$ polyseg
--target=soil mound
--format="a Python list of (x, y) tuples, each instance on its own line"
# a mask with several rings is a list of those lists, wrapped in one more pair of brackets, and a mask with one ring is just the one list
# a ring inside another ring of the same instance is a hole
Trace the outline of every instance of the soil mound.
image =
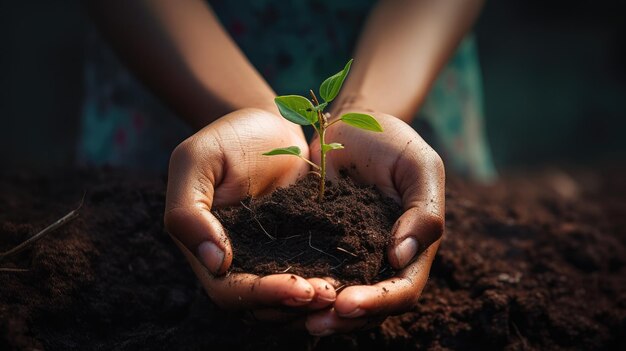
[(383, 197), (374, 187), (357, 186), (348, 178), (341, 178), (329, 183), (322, 204), (317, 201), (318, 180), (312, 175), (287, 188), (280, 189), (265, 197), (242, 202), (242, 206), (215, 211), (215, 215), (222, 222), (230, 237), (233, 247), (233, 271), (263, 275), (281, 272), (290, 272), (307, 278), (331, 276), (344, 284), (370, 284), (394, 273), (386, 261), (386, 248), (390, 243), (392, 226), (401, 214), (401, 207), (391, 199)]

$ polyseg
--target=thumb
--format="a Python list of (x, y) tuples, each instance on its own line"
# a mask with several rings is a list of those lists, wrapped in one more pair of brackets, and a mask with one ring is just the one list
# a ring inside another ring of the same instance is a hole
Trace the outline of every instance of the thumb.
[[(232, 259), (232, 249), (225, 231), (218, 219), (210, 212), (213, 201), (215, 180), (222, 172), (222, 158), (218, 153), (210, 155), (203, 155), (202, 159), (209, 169), (204, 169), (200, 172), (195, 159), (194, 143), (189, 139), (177, 147), (172, 154), (170, 161), (164, 220), (166, 230), (196, 256), (201, 263), (214, 275), (224, 274), (230, 266)], [(211, 148), (208, 150), (219, 150), (219, 148)], [(209, 162), (204, 161), (209, 157)]]
[(408, 145), (397, 161), (393, 169), (393, 180), (396, 188), (401, 197), (404, 212), (396, 222), (392, 230), (393, 242), (388, 248), (388, 256), (390, 264), (397, 269), (403, 268), (408, 264), (421, 252), (440, 239), (443, 233), (445, 213), (445, 171), (440, 157), (424, 142), (419, 138)]
[(429, 213), (424, 213), (422, 208), (413, 207), (404, 212), (396, 222), (392, 231), (394, 237), (393, 242), (388, 249), (388, 258), (391, 266), (397, 269), (401, 269), (407, 266), (419, 253), (424, 251), (433, 243), (441, 238), (443, 231), (443, 218)]

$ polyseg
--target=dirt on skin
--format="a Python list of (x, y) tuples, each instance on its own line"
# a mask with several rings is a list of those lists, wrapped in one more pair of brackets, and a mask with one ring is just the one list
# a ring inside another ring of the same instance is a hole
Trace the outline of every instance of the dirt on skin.
[(552, 170), (520, 176), (508, 176), (489, 188), (448, 178), (446, 232), (427, 285), (415, 310), (387, 319), (379, 328), (319, 339), (302, 332), (283, 331), (277, 326), (250, 325), (242, 322), (240, 313), (221, 311), (206, 297), (183, 257), (165, 233), (162, 225), (165, 179), (110, 170), (87, 171), (41, 176), (25, 174), (0, 175), (0, 252), (6, 251), (76, 207), (84, 191), (88, 191), (79, 217), (15, 257), (0, 261), (1, 268), (24, 268), (27, 272), (0, 272), (0, 350), (23, 349), (74, 350), (97, 349), (188, 349), (192, 350), (225, 348), (254, 350), (273, 349), (306, 350), (491, 349), (626, 349), (626, 178), (626, 168), (570, 172)]
[(288, 188), (280, 189), (265, 197), (243, 201), (242, 206), (214, 211), (215, 215), (223, 224), (231, 240), (233, 248), (233, 271), (265, 275), (280, 272), (289, 272), (306, 278), (331, 276), (346, 285), (369, 284), (390, 276), (394, 273), (386, 260), (386, 249), (391, 242), (392, 227), (401, 214), (401, 206), (391, 199), (383, 196), (372, 186), (356, 186), (350, 178), (341, 178), (327, 184), (323, 202), (317, 200), (319, 182), (315, 176), (311, 175)]

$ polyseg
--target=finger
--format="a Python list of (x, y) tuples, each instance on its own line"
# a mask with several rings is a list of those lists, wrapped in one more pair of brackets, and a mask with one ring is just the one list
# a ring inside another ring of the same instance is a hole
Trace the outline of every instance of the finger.
[(193, 253), (188, 250), (177, 238), (172, 237), (174, 241), (181, 250), (189, 262), (194, 272), (199, 279), (210, 298), (219, 306), (226, 309), (257, 309), (267, 307), (299, 307), (309, 304), (313, 299), (315, 292), (312, 285), (304, 278), (290, 274), (279, 274), (260, 277), (252, 274), (238, 273), (231, 274), (221, 277), (216, 277), (212, 275)]
[(311, 278), (307, 280), (315, 292), (313, 299), (311, 302), (301, 307), (271, 308), (266, 308), (254, 310), (247, 313), (247, 319), (262, 322), (270, 322), (281, 323), (293, 320), (301, 316), (308, 311), (320, 310), (329, 306), (336, 300), (336, 293), (332, 284), (325, 280), (320, 278)]
[(294, 307), (287, 307), (260, 309), (255, 311), (257, 319), (264, 321), (282, 321), (294, 319), (308, 312), (322, 309), (332, 305), (336, 298), (336, 292), (332, 284), (325, 280), (320, 278), (309, 278), (307, 280), (312, 287), (315, 293), (312, 300), (307, 304), (301, 306), (295, 305), (291, 305)]
[(171, 235), (179, 239), (184, 246), (198, 258), (205, 268), (215, 275), (220, 275), (225, 273), (228, 269), (232, 261), (232, 250), (225, 231), (220, 222), (212, 215), (208, 209), (194, 208), (176, 208), (166, 212), (165, 216), (166, 228)]
[(419, 253), (424, 251), (442, 236), (444, 223), (443, 218), (436, 214), (429, 212), (429, 210), (422, 208), (413, 207), (404, 212), (396, 222), (392, 230), (393, 242), (387, 249), (388, 260), (391, 266), (396, 269), (401, 269), (405, 267), (415, 259)]
[[(442, 236), (444, 226), (445, 208), (445, 173), (441, 159), (435, 152), (418, 137), (410, 141), (394, 165), (392, 175), (395, 186), (401, 197), (401, 202), (404, 208), (404, 212), (394, 225), (392, 232), (394, 239), (387, 252), (390, 265), (397, 269), (401, 269), (408, 265), (419, 253), (425, 250)], [(417, 175), (415, 169), (420, 169)]]
[(297, 307), (307, 305), (313, 300), (315, 293), (313, 288), (307, 280), (299, 276), (288, 274), (279, 274), (260, 277), (250, 274), (232, 274), (228, 276), (214, 279), (210, 287), (212, 298), (223, 307), (231, 309), (248, 309), (262, 307), (280, 306)]
[(330, 283), (334, 289), (338, 289), (341, 285), (342, 287), (342, 283), (336, 279), (328, 276), (323, 278), (326, 282)]
[(408, 267), (392, 278), (373, 285), (350, 286), (341, 291), (338, 295), (334, 305), (336, 314), (344, 318), (356, 318), (378, 316), (385, 316), (404, 312), (414, 307), (428, 279), (430, 268), (439, 244), (438, 242), (433, 245)]
[(313, 299), (310, 304), (306, 305), (306, 310), (318, 310), (327, 307), (331, 305), (335, 302), (336, 298), (336, 292), (334, 287), (331, 283), (324, 279), (320, 278), (311, 278), (307, 281), (312, 285), (315, 292), (315, 295)]
[[(203, 155), (203, 159), (210, 158), (209, 167), (200, 172), (195, 164), (197, 155), (193, 155), (198, 148), (196, 139), (190, 138), (178, 146), (172, 154), (170, 162), (164, 219), (166, 229), (171, 235), (179, 240), (189, 251), (193, 253), (210, 272), (217, 275), (225, 273), (231, 264), (232, 258), (232, 250), (225, 231), (221, 224), (210, 212), (213, 199), (215, 181), (221, 177), (222, 165), (219, 151), (213, 154)], [(217, 145), (213, 147), (201, 147), (205, 150), (221, 150)], [(206, 138), (203, 142), (218, 143), (211, 138)]]
[(339, 316), (334, 309), (329, 309), (309, 315), (305, 322), (305, 327), (310, 334), (316, 336), (328, 336), (337, 333), (345, 333), (353, 331), (371, 328), (381, 324), (387, 317), (370, 317), (347, 319)]

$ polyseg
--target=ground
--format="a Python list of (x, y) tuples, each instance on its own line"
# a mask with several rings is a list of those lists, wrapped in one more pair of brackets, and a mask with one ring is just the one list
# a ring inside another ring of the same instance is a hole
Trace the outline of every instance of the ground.
[(110, 170), (76, 171), (42, 175), (7, 173), (0, 176), (0, 252), (4, 252), (75, 208), (86, 190), (85, 203), (79, 217), (15, 257), (0, 261), (0, 267), (26, 269), (18, 272), (0, 272), (0, 349), (82, 350), (87, 349), (205, 349), (223, 347), (238, 349), (342, 349), (396, 350), (401, 349), (626, 349), (626, 252), (626, 169), (604, 168), (600, 170), (552, 170), (505, 176), (495, 185), (488, 187), (464, 182), (450, 176), (447, 187), (446, 232), (427, 285), (416, 309), (387, 319), (381, 327), (352, 334), (317, 339), (298, 332), (284, 332), (278, 326), (247, 325), (238, 313), (219, 311), (204, 294), (182, 256), (162, 229), (165, 178)]

